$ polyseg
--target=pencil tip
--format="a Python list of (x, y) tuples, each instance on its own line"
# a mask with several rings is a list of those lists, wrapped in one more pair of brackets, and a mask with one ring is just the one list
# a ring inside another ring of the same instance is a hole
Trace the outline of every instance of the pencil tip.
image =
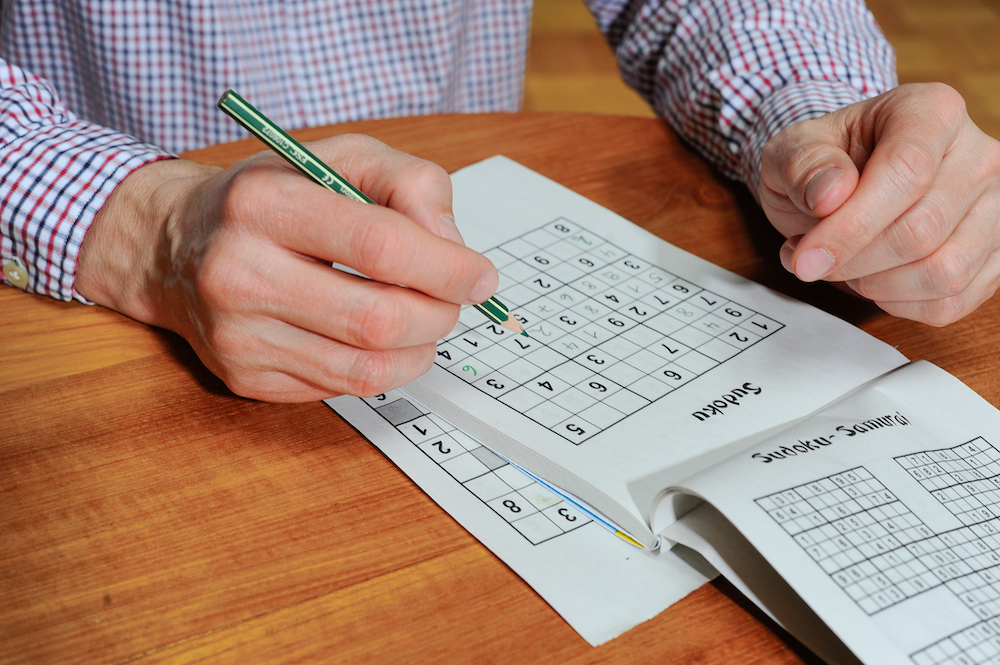
[(517, 320), (511, 314), (507, 319), (503, 321), (500, 325), (505, 328), (516, 334), (521, 334), (527, 336), (523, 328)]
[(528, 331), (526, 331), (522, 329), (521, 334), (522, 335), (530, 338), (527, 332)]

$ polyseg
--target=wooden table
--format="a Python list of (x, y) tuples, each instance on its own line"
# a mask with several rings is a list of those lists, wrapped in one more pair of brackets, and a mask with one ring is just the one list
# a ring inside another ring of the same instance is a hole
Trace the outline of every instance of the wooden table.
[[(763, 620), (724, 581), (706, 586), (668, 611), (600, 648), (589, 647), (522, 581), (423, 494), (415, 485), (323, 404), (273, 405), (236, 398), (204, 368), (183, 340), (98, 307), (62, 303), (0, 287), (0, 662), (386, 662), (538, 662), (793, 663), (814, 658)], [(776, 256), (781, 241), (743, 190), (719, 177), (656, 120), (563, 114), (520, 114), (434, 117), (367, 122), (298, 132), (304, 141), (348, 131), (367, 133), (453, 170), (497, 153), (504, 153), (712, 262), (844, 317), (914, 358), (930, 359), (962, 379), (999, 406), (1000, 298), (946, 330), (890, 318), (869, 304), (822, 285), (801, 285), (781, 268)], [(249, 140), (190, 153), (198, 161), (223, 165), (262, 149)]]

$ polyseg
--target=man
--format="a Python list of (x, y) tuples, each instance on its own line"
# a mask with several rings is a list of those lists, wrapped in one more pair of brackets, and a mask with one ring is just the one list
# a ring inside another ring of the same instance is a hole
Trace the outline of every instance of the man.
[[(169, 152), (237, 137), (233, 123), (212, 108), (218, 93), (233, 86), (285, 127), (438, 111), (513, 110), (519, 104), (531, 1), (463, 0), (412, 1), (232, 0), (209, 3), (160, 3), (153, 0), (10, 0), (0, 9), (0, 173), (0, 247), (6, 280), (37, 292), (96, 302), (185, 336), (208, 367), (240, 395), (276, 401), (311, 400), (339, 393), (373, 394), (404, 384), (430, 367), (435, 341), (453, 326), (459, 305), (485, 300), (497, 288), (497, 273), (487, 260), (463, 246), (451, 209), (450, 181), (440, 169), (362, 137), (340, 137), (312, 144), (314, 151), (382, 206), (366, 206), (321, 190), (266, 152), (223, 172), (169, 157)], [(616, 52), (623, 75), (677, 131), (727, 174), (746, 182), (786, 241), (779, 258), (803, 281), (843, 281), (891, 313), (941, 326), (965, 315), (995, 293), (1000, 273), (997, 230), (1000, 146), (970, 123), (960, 96), (940, 85), (895, 87), (891, 50), (862, 3), (743, 0), (654, 1), (588, 0), (591, 10)], [(367, 282), (327, 267), (331, 261), (347, 265), (375, 278)]]

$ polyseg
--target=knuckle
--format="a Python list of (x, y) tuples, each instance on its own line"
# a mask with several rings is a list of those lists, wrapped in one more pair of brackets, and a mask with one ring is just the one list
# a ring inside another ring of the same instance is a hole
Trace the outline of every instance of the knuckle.
[(925, 278), (928, 292), (933, 293), (943, 299), (953, 298), (965, 292), (975, 277), (975, 268), (972, 257), (967, 253), (955, 248), (950, 248), (946, 246), (935, 252), (928, 262)]
[(964, 299), (957, 297), (950, 297), (935, 301), (929, 306), (923, 319), (923, 322), (934, 327), (944, 327), (959, 320), (971, 311)]
[(450, 177), (444, 169), (435, 163), (421, 159), (415, 158), (407, 176), (410, 185), (418, 191), (425, 191), (434, 190), (445, 186), (450, 187), (451, 182)]
[(873, 289), (868, 278), (864, 277), (861, 277), (847, 281), (847, 284), (852, 290), (860, 296), (869, 300), (877, 300), (877, 296), (879, 295), (875, 289)]
[(938, 200), (929, 197), (924, 199), (913, 209), (905, 214), (892, 225), (890, 232), (890, 244), (897, 256), (905, 262), (911, 262), (928, 256), (935, 252), (946, 241), (947, 212)]
[(932, 149), (923, 140), (917, 139), (900, 140), (893, 148), (893, 153), (889, 162), (890, 176), (901, 191), (918, 192), (925, 192), (932, 185), (936, 172), (936, 164)]
[(410, 246), (404, 242), (399, 229), (393, 225), (377, 223), (367, 225), (358, 229), (351, 239), (349, 252), (355, 261), (353, 265), (366, 274), (377, 278), (391, 273), (396, 266), (409, 259)]
[(377, 351), (360, 351), (355, 359), (345, 378), (347, 393), (364, 397), (377, 395), (397, 387), (394, 382), (395, 374), (388, 354)]
[[(817, 162), (827, 156), (826, 146), (818, 142), (799, 143), (788, 150), (783, 163), (783, 177), (786, 183), (794, 184), (803, 192), (806, 184), (815, 171)], [(789, 140), (795, 140), (796, 136), (789, 136)]]
[(368, 135), (356, 133), (349, 133), (332, 138), (336, 143), (338, 150), (342, 150), (350, 154), (366, 154), (374, 148), (384, 146), (384, 144), (376, 139)]
[(364, 304), (357, 316), (358, 324), (354, 329), (358, 331), (358, 335), (367, 348), (378, 349), (393, 348), (401, 337), (407, 320), (406, 314), (403, 307), (396, 298), (384, 296)]
[(964, 98), (959, 92), (949, 85), (941, 82), (926, 83), (922, 86), (928, 95), (932, 98), (933, 108), (941, 109), (949, 113), (947, 120), (955, 121), (966, 115), (966, 104)]

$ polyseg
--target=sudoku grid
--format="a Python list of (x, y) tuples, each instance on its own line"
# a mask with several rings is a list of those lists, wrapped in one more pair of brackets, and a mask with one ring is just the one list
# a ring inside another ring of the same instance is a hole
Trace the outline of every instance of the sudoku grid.
[(1000, 473), (1000, 452), (981, 437), (955, 447), (921, 452), (895, 458), (899, 465), (965, 526), (942, 532), (934, 532), (863, 466), (756, 499), (758, 503), (867, 614), (872, 615), (909, 598), (942, 585), (979, 618), (978, 622), (910, 655), (916, 665), (980, 665), (1000, 662), (1000, 522), (994, 500)]
[(455, 329), (438, 346), (436, 364), (575, 444), (585, 441), (783, 328), (783, 324), (686, 280), (660, 266), (638, 258), (596, 234), (565, 218), (561, 218), (485, 252), (502, 274), (498, 295), (511, 309), (531, 337), (522, 337), (486, 320), (474, 308), (465, 308)]
[(573, 506), (440, 417), (422, 410), (397, 392), (363, 399), (378, 414), (471, 493), (502, 517), (519, 533), (534, 546), (590, 523), (591, 519)]
[(960, 445), (950, 448), (923, 452), (896, 458), (897, 462), (916, 480), (967, 526), (1000, 516), (1000, 452), (980, 438)]

